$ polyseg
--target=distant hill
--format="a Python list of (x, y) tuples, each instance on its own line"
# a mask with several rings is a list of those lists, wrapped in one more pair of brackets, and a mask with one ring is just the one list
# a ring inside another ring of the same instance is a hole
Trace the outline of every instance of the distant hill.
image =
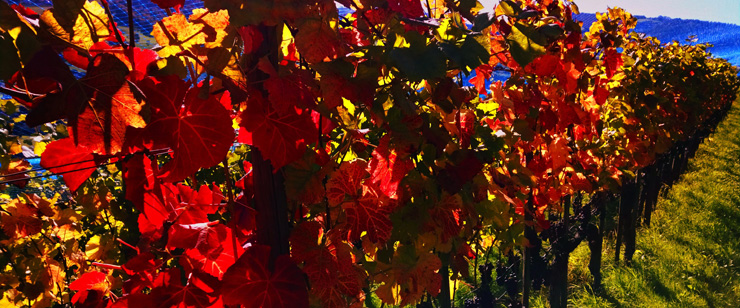
[[(709, 49), (716, 57), (720, 57), (726, 59), (736, 66), (740, 66), (740, 26), (738, 25), (715, 22), (673, 18), (663, 16), (652, 18), (635, 15), (638, 20), (635, 31), (648, 34), (659, 39), (663, 44), (674, 40), (684, 44), (690, 35), (695, 35), (698, 39), (697, 43), (708, 43), (715, 46)], [(576, 14), (576, 19), (584, 22), (584, 29), (587, 30), (596, 19), (595, 14), (589, 13)]]

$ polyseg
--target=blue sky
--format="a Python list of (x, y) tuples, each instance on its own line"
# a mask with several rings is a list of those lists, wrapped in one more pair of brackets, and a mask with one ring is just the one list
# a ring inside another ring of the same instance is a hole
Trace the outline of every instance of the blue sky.
[(708, 21), (716, 21), (735, 24), (740, 24), (740, 0), (576, 0), (575, 2), (579, 7), (582, 12), (587, 12), (592, 13), (598, 11), (605, 11), (607, 6), (613, 7), (619, 6), (636, 15), (644, 15), (648, 17), (653, 17), (661, 15), (676, 18), (705, 20)]

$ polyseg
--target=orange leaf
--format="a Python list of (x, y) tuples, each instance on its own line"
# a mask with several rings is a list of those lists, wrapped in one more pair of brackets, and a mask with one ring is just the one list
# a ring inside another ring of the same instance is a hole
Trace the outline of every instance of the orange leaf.
[(25, 198), (17, 198), (2, 206), (3, 211), (0, 214), (0, 220), (4, 233), (13, 239), (17, 239), (36, 234), (41, 232), (42, 224), (38, 211), (34, 204)]
[(70, 121), (73, 126), (74, 137), (77, 144), (88, 149), (93, 153), (109, 155), (117, 154), (122, 148), (127, 127), (142, 128), (147, 124), (139, 114), (141, 106), (134, 94), (139, 90), (125, 79), (129, 72), (127, 65), (112, 54), (99, 54), (90, 64), (86, 77), (81, 80), (89, 95), (89, 101), (83, 112), (74, 120)]
[(559, 172), (563, 168), (567, 165), (570, 154), (570, 150), (567, 139), (558, 137), (551, 142), (549, 147), (549, 151), (552, 158), (552, 163), (553, 173)]

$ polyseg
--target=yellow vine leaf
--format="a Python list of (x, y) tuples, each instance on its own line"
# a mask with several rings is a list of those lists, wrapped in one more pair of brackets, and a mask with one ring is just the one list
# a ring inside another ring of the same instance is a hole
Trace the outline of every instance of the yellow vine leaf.
[(63, 13), (58, 13), (56, 8), (49, 9), (43, 12), (40, 18), (41, 27), (53, 35), (75, 46), (88, 51), (94, 43), (104, 40), (111, 35), (109, 28), (109, 20), (104, 10), (98, 2), (92, 1), (86, 1), (84, 5), (77, 10), (68, 10)]
[(159, 45), (163, 47), (158, 53), (162, 58), (174, 55), (189, 49), (194, 46), (203, 44), (207, 48), (213, 48), (221, 46), (228, 34), (226, 30), (229, 25), (229, 16), (226, 10), (222, 10), (215, 12), (210, 12), (205, 9), (195, 9), (188, 20), (182, 13), (174, 14), (163, 19), (155, 25), (151, 33)]

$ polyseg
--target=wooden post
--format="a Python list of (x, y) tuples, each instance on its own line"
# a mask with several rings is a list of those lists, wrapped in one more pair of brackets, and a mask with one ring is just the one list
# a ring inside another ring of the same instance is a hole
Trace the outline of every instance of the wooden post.
[[(256, 232), (257, 242), (271, 247), (271, 261), (275, 261), (276, 256), (289, 253), (289, 219), (287, 207), (287, 201), (285, 193), (284, 180), (280, 171), (275, 172), (271, 163), (263, 158), (260, 151), (253, 146), (250, 150), (254, 181), (254, 198), (257, 215), (256, 221), (257, 225)], [(267, 56), (272, 64), (277, 67), (278, 55), (282, 32), (282, 24), (275, 26), (258, 26), (264, 39), (257, 52), (253, 65), (263, 56)], [(261, 91), (264, 95), (268, 94), (261, 81), (267, 79), (268, 75), (258, 69), (252, 69), (248, 79), (254, 84), (254, 90)]]
[(606, 199), (602, 193), (597, 193), (594, 197), (592, 204), (596, 206), (599, 217), (599, 223), (598, 227), (591, 225), (591, 228), (587, 232), (589, 248), (591, 253), (588, 267), (593, 277), (593, 283), (592, 285), (593, 289), (600, 289), (602, 277), (600, 272), (602, 260), (603, 242), (603, 227), (605, 224), (605, 211)]
[[(532, 249), (529, 247), (524, 247), (522, 251), (522, 303), (523, 307), (529, 307), (529, 301), (531, 286), (531, 269)], [(534, 219), (533, 215), (534, 209), (533, 201), (534, 199), (531, 191), (525, 207), (525, 223), (531, 223)], [(524, 234), (525, 238), (529, 239), (535, 231), (533, 227), (526, 224)]]
[(637, 227), (636, 223), (638, 218), (638, 206), (640, 202), (643, 172), (638, 171), (636, 177), (629, 193), (628, 206), (628, 213), (626, 229), (625, 230), (625, 251), (624, 260), (626, 264), (630, 264), (636, 248), (636, 233)]
[(647, 227), (649, 227), (651, 222), (651, 215), (655, 205), (657, 201), (658, 194), (660, 187), (658, 172), (659, 165), (658, 161), (647, 168), (646, 169), (647, 176), (646, 179), (647, 183), (645, 189), (646, 191), (645, 196), (644, 209), (644, 214), (643, 224)]
[[(569, 251), (565, 251), (554, 247), (555, 255), (552, 267), (550, 286), (550, 295), (549, 299), (551, 308), (564, 308), (567, 306), (568, 290), (568, 273)], [(564, 244), (570, 240), (568, 231), (570, 226), (569, 215), (571, 203), (571, 197), (565, 197), (563, 201), (563, 227), (562, 234), (558, 235), (560, 241), (562, 241), (558, 247), (569, 246)]]
[(449, 273), (449, 257), (445, 256), (442, 256), (442, 267), (439, 271), (439, 273), (442, 277), (442, 283), (440, 292), (437, 297), (441, 308), (451, 308), (451, 299)]
[(633, 220), (636, 205), (639, 201), (639, 174), (633, 179), (627, 179), (623, 181), (619, 211), (617, 237), (617, 241), (615, 251), (615, 263), (619, 263), (622, 242), (625, 244), (625, 261), (629, 262), (634, 251), (635, 247), (634, 239), (636, 235)]

